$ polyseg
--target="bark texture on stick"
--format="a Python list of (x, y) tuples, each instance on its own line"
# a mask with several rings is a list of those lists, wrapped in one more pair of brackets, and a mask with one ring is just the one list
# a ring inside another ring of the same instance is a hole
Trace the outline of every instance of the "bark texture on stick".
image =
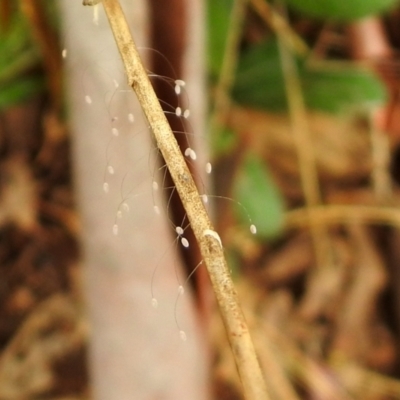
[(223, 250), (218, 236), (215, 232), (187, 166), (157, 98), (141, 61), (118, 0), (102, 0), (108, 18), (120, 53), (125, 67), (129, 83), (136, 94), (155, 137), (158, 146), (165, 160), (187, 213), (191, 225), (198, 242), (211, 279), (242, 382), (245, 397), (249, 400), (255, 399), (264, 400), (268, 399), (264, 381), (245, 320), (241, 310), (236, 292), (224, 258)]

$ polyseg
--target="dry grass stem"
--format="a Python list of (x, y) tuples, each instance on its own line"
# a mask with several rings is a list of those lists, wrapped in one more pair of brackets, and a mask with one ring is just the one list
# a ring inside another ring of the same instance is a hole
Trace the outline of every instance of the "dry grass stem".
[[(303, 188), (306, 206), (309, 209), (321, 203), (321, 197), (315, 158), (314, 147), (308, 123), (306, 110), (301, 85), (300, 78), (292, 55), (286, 47), (282, 37), (278, 35), (279, 50), (280, 54), (283, 72), (294, 139), (298, 157), (301, 182)], [(330, 246), (328, 233), (324, 226), (311, 224), (310, 226), (315, 252), (317, 267), (321, 268), (326, 265), (330, 264), (329, 250)]]
[(373, 163), (372, 180), (373, 189), (378, 201), (383, 204), (388, 202), (392, 195), (392, 187), (389, 169), (390, 169), (390, 149), (389, 140), (387, 134), (378, 129), (375, 125), (372, 119), (372, 115), (371, 114), (369, 124), (371, 143)]
[(287, 21), (278, 13), (274, 9), (271, 5), (264, 0), (250, 0), (251, 5), (258, 14), (266, 23), (269, 26), (284, 40), (286, 45), (292, 50), (298, 54), (304, 56), (309, 53), (309, 49), (307, 45), (301, 37), (295, 32)]
[(309, 209), (298, 209), (288, 212), (286, 216), (286, 226), (289, 228), (308, 226), (312, 220), (312, 224), (331, 225), (346, 224), (358, 222), (368, 224), (385, 225), (394, 227), (400, 230), (400, 210), (390, 207), (366, 206), (328, 205), (330, 206), (320, 206)]

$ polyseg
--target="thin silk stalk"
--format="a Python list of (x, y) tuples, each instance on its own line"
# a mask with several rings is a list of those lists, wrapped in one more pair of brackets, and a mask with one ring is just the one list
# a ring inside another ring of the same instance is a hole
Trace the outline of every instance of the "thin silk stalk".
[(249, 400), (265, 400), (269, 399), (260, 366), (256, 356), (254, 348), (224, 256), (221, 241), (214, 229), (202, 202), (196, 186), (170, 127), (144, 68), (118, 0), (102, 0), (103, 5), (124, 64), (129, 84), (136, 94), (169, 170), (185, 209), (198, 243), (211, 280), (242, 383), (245, 398)]

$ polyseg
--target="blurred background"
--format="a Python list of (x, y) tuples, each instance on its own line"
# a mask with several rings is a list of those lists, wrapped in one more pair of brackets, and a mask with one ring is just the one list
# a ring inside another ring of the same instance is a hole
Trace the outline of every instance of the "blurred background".
[[(207, 204), (222, 241), (273, 400), (400, 399), (400, 218), (398, 184), (400, 177), (400, 124), (399, 91), (400, 3), (393, 0), (289, 0), (280, 3), (263, 0), (163, 0), (122, 0), (122, 4), (135, 39), (183, 152), (190, 143), (199, 157), (190, 164), (201, 194), (208, 194)], [(202, 260), (182, 209), (134, 96), (129, 90), (103, 9), (83, 6), (80, 1), (4, 0), (0, 1), (0, 367), (0, 400), (23, 399), (83, 400), (138, 399), (242, 399), (240, 383), (204, 266), (191, 273)], [(177, 245), (175, 226), (184, 226), (190, 249)], [(174, 114), (175, 107), (190, 108), (190, 118), (184, 122)], [(176, 96), (173, 80), (185, 79), (184, 95)], [(178, 287), (190, 276), (183, 296), (177, 297)], [(206, 174), (206, 162), (212, 165), (212, 174)], [(179, 331), (184, 330), (188, 340), (180, 340)], [(249, 230), (251, 223), (258, 228), (255, 236)], [(154, 190), (154, 181), (163, 189)]]

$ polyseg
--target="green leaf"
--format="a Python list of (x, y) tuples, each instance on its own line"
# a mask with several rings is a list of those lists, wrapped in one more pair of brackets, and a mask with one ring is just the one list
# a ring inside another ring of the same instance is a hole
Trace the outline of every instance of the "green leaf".
[(287, 0), (288, 5), (309, 16), (324, 19), (334, 19), (340, 21), (345, 21), (357, 19), (364, 17), (368, 15), (380, 13), (386, 11), (395, 5), (399, 0)]
[[(306, 106), (310, 108), (334, 113), (338, 113), (349, 108), (363, 108), (375, 104), (383, 104), (386, 100), (386, 90), (383, 84), (373, 73), (361, 68), (349, 66), (340, 68), (326, 67), (318, 69), (307, 69), (304, 60), (296, 59), (302, 86)], [(269, 41), (252, 47), (249, 51), (242, 56), (239, 62), (237, 77), (232, 93), (233, 98), (240, 104), (275, 111), (282, 111), (287, 110), (287, 101), (283, 75), (276, 41)]]
[(262, 159), (254, 154), (248, 153), (244, 159), (234, 185), (234, 196), (243, 207), (237, 206), (237, 212), (243, 223), (248, 223), (249, 216), (257, 228), (257, 234), (263, 238), (272, 238), (277, 236), (282, 230), (284, 219), (284, 206), (283, 199)]
[(21, 78), (17, 81), (11, 83), (7, 85), (0, 86), (0, 111), (10, 106), (24, 101), (28, 99), (39, 92), (45, 88), (44, 83), (42, 78), (32, 77), (28, 77), (24, 78)]
[(208, 67), (211, 75), (215, 77), (218, 76), (221, 67), (225, 49), (226, 39), (229, 27), (229, 23), (233, 0), (209, 0), (207, 4), (208, 32)]
[(356, 67), (346, 67), (342, 69), (326, 68), (322, 70), (308, 70), (302, 69), (302, 75), (303, 91), (307, 106), (312, 109), (318, 109), (334, 113), (341, 112), (349, 107), (354, 108), (368, 108), (371, 106), (376, 106), (385, 102), (387, 98), (386, 88), (378, 77), (368, 70)]
[(229, 153), (234, 150), (235, 147), (238, 143), (238, 138), (235, 132), (225, 127), (221, 127), (221, 128), (213, 132), (211, 136), (211, 146), (214, 157), (219, 157)]
[(32, 72), (40, 63), (40, 53), (34, 43), (29, 25), (23, 14), (20, 12), (19, 8), (15, 7), (9, 24), (6, 28), (0, 30), (0, 110), (24, 101), (36, 94), (44, 89), (44, 82), (42, 78)]
[(277, 45), (276, 41), (269, 41), (264, 43), (254, 46), (241, 56), (239, 61), (235, 84), (232, 90), (232, 96), (238, 103), (255, 107), (279, 111), (287, 108), (287, 104), (283, 77)]
[(4, 32), (0, 33), (0, 69), (12, 62), (15, 57), (17, 57), (20, 52), (25, 50), (32, 46), (30, 32), (26, 23), (22, 16), (17, 14), (13, 18), (9, 29)]
[(40, 56), (38, 52), (35, 48), (28, 48), (24, 51), (20, 52), (9, 62), (3, 66), (0, 61), (0, 86), (6, 84), (22, 75), (28, 71), (32, 69), (39, 64), (40, 60)]

